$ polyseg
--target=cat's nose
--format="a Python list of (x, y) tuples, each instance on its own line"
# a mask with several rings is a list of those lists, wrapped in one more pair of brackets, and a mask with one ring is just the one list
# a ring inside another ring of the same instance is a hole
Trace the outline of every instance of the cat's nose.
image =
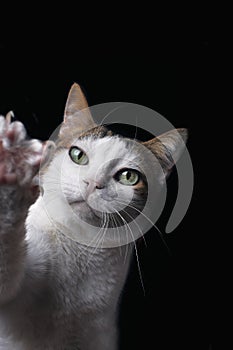
[(83, 181), (87, 186), (88, 194), (92, 193), (95, 189), (100, 189), (104, 188), (104, 186), (101, 182), (94, 180), (90, 179), (92, 180), (87, 179), (89, 180), (83, 180)]

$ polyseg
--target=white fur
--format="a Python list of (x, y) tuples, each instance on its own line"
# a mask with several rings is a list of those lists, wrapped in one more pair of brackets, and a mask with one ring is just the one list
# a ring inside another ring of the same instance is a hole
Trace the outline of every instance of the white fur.
[[(13, 239), (8, 242), (8, 261), (12, 259), (15, 267), (12, 271), (5, 265), (1, 281), (2, 284), (6, 275), (10, 282), (7, 295), (0, 294), (0, 349), (9, 350), (71, 350), (75, 349), (86, 350), (117, 350), (117, 332), (116, 323), (119, 298), (127, 273), (131, 256), (130, 249), (125, 260), (126, 247), (106, 249), (86, 247), (66, 237), (63, 233), (56, 230), (44, 207), (43, 199), (40, 195), (35, 204), (31, 206), (27, 219), (26, 230), (26, 239), (24, 240), (24, 227), (19, 225), (12, 230)], [(79, 141), (79, 146), (86, 149), (89, 157), (89, 165), (81, 167), (73, 163), (64, 151), (56, 156), (44, 176), (44, 182), (54, 176), (58, 157), (63, 155), (63, 166), (61, 179), (65, 196), (70, 200), (73, 196), (85, 195), (84, 183), (80, 185), (82, 178), (94, 179), (98, 173), (97, 169), (106, 162), (119, 155), (119, 159), (115, 165), (110, 167), (108, 163), (104, 171), (100, 171), (100, 175), (106, 175), (110, 170), (112, 176), (116, 170), (127, 165), (128, 160), (122, 160), (127, 152), (122, 141), (111, 138), (93, 141), (85, 140)], [(22, 224), (25, 217), (22, 213), (22, 208), (14, 207), (14, 202), (18, 194), (14, 192), (11, 205), (17, 212)], [(92, 192), (88, 200), (97, 202), (100, 198)], [(9, 216), (5, 226), (6, 231), (7, 225), (12, 223), (14, 216), (13, 211)], [(24, 255), (22, 248), (26, 243), (27, 248)], [(129, 152), (128, 156), (133, 162), (133, 157)], [(127, 196), (127, 192), (122, 191), (122, 195)], [(80, 177), (77, 182), (77, 173)], [(67, 188), (68, 183), (71, 187)]]
[[(56, 159), (55, 157), (53, 164), (46, 174), (46, 179), (50, 180), (56, 178), (57, 182), (61, 183), (62, 191), (69, 202), (76, 199), (85, 199), (92, 208), (105, 212), (112, 212), (111, 206), (118, 210), (119, 204), (115, 199), (116, 194), (123, 201), (129, 203), (132, 198), (134, 191), (131, 186), (125, 186), (115, 181), (113, 177), (120, 169), (132, 167), (140, 170), (138, 164), (140, 159), (137, 159), (133, 148), (127, 149), (124, 141), (116, 137), (105, 137), (107, 138), (93, 140), (92, 138), (83, 139), (78, 141), (74, 144), (86, 152), (89, 159), (89, 164), (81, 166), (76, 164), (70, 159), (67, 151), (63, 151)], [(92, 191), (87, 196), (87, 186), (86, 182), (98, 183), (106, 187), (101, 191)], [(59, 165), (56, 164), (59, 159)], [(56, 170), (61, 169), (60, 172)]]
[[(117, 350), (117, 312), (120, 295), (126, 279), (131, 257), (132, 245), (105, 249), (96, 242), (96, 247), (89, 245), (83, 245), (79, 239), (73, 240), (67, 234), (67, 228), (72, 222), (73, 218), (66, 215), (66, 207), (71, 208), (76, 218), (74, 229), (76, 238), (92, 238), (92, 233), (87, 228), (86, 221), (93, 225), (97, 223), (102, 213), (113, 213), (122, 209), (121, 203), (130, 203), (134, 195), (134, 189), (130, 186), (125, 186), (115, 180), (114, 175), (123, 168), (132, 168), (148, 174), (148, 178), (156, 189), (158, 182), (157, 175), (153, 171), (161, 167), (152, 167), (153, 158), (146, 158), (141, 146), (140, 152), (136, 143), (117, 137), (106, 137), (97, 139), (90, 137), (77, 140), (73, 143), (87, 153), (89, 161), (86, 165), (77, 165), (71, 160), (67, 149), (59, 150), (41, 177), (40, 185), (44, 191), (33, 205), (32, 187), (35, 182), (33, 177), (41, 159), (43, 163), (47, 162), (52, 152), (50, 143), (45, 147), (46, 155), (42, 155), (43, 146), (38, 140), (26, 141), (25, 137), (26, 133), (22, 123), (16, 122), (9, 124), (9, 120), (0, 116), (0, 302), (0, 350)], [(79, 113), (78, 117), (66, 118), (59, 134), (67, 136), (74, 130), (80, 131), (93, 124), (89, 113)], [(175, 137), (168, 145), (170, 150), (174, 152)], [(73, 86), (74, 90), (79, 92), (80, 88)]]
[[(71, 160), (68, 149), (58, 150), (48, 167), (42, 171), (40, 185), (44, 191), (34, 204), (30, 193), (34, 182), (33, 175), (40, 159), (44, 162), (48, 161), (51, 148), (47, 143), (46, 156), (42, 155), (43, 145), (38, 140), (26, 141), (24, 126), (17, 122), (10, 124), (0, 116), (0, 176), (0, 350), (117, 350), (117, 329), (116, 324), (119, 299), (127, 274), (131, 257), (132, 245), (112, 248), (102, 248), (101, 241), (96, 241), (96, 246), (83, 244), (81, 238), (91, 240), (102, 213), (113, 213), (122, 209), (121, 203), (130, 203), (135, 193), (133, 188), (119, 183), (114, 177), (117, 172), (124, 168), (132, 168), (147, 174), (154, 187), (159, 187), (154, 181), (158, 178), (157, 165), (153, 167), (152, 155), (148, 158), (144, 155), (143, 147), (134, 142), (114, 136), (96, 139), (91, 137), (76, 140), (73, 145), (79, 147), (86, 152), (89, 162), (84, 165), (78, 165)], [(70, 238), (67, 229), (73, 221), (73, 213), (76, 219), (73, 229), (75, 237)], [(86, 221), (94, 227), (94, 231), (89, 231)], [(71, 209), (71, 218), (67, 213), (66, 208)]]

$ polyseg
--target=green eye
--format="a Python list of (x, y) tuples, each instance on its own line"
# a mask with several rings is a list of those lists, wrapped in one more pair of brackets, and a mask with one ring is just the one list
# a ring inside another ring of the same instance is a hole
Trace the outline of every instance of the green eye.
[(125, 169), (117, 173), (115, 177), (117, 181), (119, 181), (121, 184), (131, 186), (135, 185), (139, 182), (140, 178), (139, 174), (137, 171), (129, 169)]
[(69, 153), (71, 160), (77, 164), (82, 165), (86, 165), (88, 162), (88, 158), (85, 152), (83, 151), (79, 148), (75, 146), (74, 146), (70, 148)]

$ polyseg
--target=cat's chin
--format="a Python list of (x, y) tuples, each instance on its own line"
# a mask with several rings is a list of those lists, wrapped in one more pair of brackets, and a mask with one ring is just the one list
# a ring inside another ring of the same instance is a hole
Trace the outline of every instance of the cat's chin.
[(71, 207), (75, 214), (76, 215), (82, 220), (90, 224), (97, 226), (99, 226), (101, 219), (101, 217), (97, 214), (99, 213), (89, 206), (85, 200), (78, 200), (71, 203), (69, 203)]

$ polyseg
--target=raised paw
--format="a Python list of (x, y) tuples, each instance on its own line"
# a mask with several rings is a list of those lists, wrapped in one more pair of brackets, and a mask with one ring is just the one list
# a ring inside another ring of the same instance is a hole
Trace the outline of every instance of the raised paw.
[(15, 184), (21, 186), (34, 186), (36, 181), (32, 181), (39, 169), (41, 163), (48, 159), (51, 155), (51, 151), (54, 147), (51, 142), (42, 143), (41, 141), (34, 139), (29, 140), (23, 124), (18, 121), (11, 122), (11, 111), (6, 117), (0, 116), (0, 185), (10, 185)]

